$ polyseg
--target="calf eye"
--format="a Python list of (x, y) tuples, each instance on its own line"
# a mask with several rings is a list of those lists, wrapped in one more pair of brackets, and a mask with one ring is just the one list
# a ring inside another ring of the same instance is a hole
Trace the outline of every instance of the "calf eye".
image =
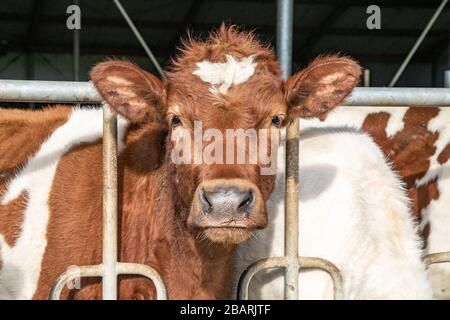
[(170, 121), (170, 125), (173, 127), (174, 127), (181, 124), (181, 120), (178, 116), (174, 115), (171, 119)]
[(277, 126), (275, 127), (280, 127), (283, 121), (283, 117), (281, 116), (273, 116), (271, 121), (272, 125)]

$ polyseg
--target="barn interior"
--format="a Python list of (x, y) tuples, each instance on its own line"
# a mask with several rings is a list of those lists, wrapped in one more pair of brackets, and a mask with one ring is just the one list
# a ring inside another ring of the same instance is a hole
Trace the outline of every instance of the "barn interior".
[[(154, 65), (130, 28), (114, 1), (108, 0), (91, 1), (83, 0), (1, 0), (0, 5), (0, 78), (5, 79), (86, 81), (92, 64), (113, 57), (130, 59), (152, 72), (157, 73)], [(389, 85), (396, 72), (441, 4), (442, 0), (380, 0), (376, 2), (380, 9), (380, 28), (370, 29), (367, 24), (371, 14), (367, 11), (373, 1), (359, 0), (294, 0), (293, 70), (298, 70), (317, 55), (329, 53), (339, 53), (351, 56), (358, 60), (364, 68), (370, 70), (370, 81), (366, 85), (381, 87)], [(203, 37), (223, 22), (236, 24), (247, 30), (255, 30), (262, 39), (276, 45), (276, 0), (132, 0), (121, 0), (121, 4), (133, 22), (162, 68), (167, 66), (188, 29), (194, 36)], [(394, 86), (401, 87), (444, 87), (444, 71), (450, 67), (449, 41), (450, 35), (450, 5), (445, 5)], [(69, 30), (65, 24), (71, 13), (66, 13), (68, 7), (75, 3), (79, 4), (81, 15), (81, 30)]]

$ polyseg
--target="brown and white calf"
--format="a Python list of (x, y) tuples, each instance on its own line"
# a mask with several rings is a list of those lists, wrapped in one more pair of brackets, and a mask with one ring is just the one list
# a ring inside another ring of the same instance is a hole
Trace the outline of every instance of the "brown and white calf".
[[(415, 299), (420, 298), (450, 298), (450, 266), (446, 264), (431, 265), (426, 275), (420, 259), (423, 254), (450, 250), (450, 173), (448, 163), (450, 155), (450, 109), (436, 107), (340, 107), (326, 115), (322, 120), (299, 120), (304, 131), (300, 144), (300, 229), (299, 254), (326, 258), (335, 263), (343, 272), (344, 286), (343, 298)], [(269, 255), (278, 256), (283, 254), (284, 214), (284, 204), (280, 201), (284, 193), (283, 174), (281, 170), (279, 181), (267, 205), (272, 218), (268, 229), (257, 232), (258, 239), (240, 247), (238, 265), (241, 270), (253, 261)], [(333, 298), (331, 280), (323, 272), (306, 270), (300, 274), (300, 298)], [(257, 275), (252, 285), (252, 298), (282, 298), (284, 293), (279, 271), (268, 271)], [(416, 224), (413, 220), (419, 223), (418, 228), (424, 239), (417, 239)], [(430, 280), (433, 292), (428, 283), (427, 276)], [(391, 168), (399, 174), (393, 175)], [(406, 190), (402, 192), (402, 183)], [(425, 242), (425, 251), (421, 248)]]
[[(420, 222), (420, 229), (425, 240), (426, 253), (450, 251), (450, 170), (449, 166), (450, 148), (450, 109), (443, 107), (365, 107), (359, 108), (341, 107), (327, 115), (324, 121), (309, 120), (301, 121), (304, 127), (350, 127), (367, 132), (381, 148), (386, 157), (392, 164), (394, 170), (398, 172), (405, 184), (411, 199), (414, 217)], [(429, 267), (429, 274), (436, 298), (450, 299), (450, 264), (436, 264)]]
[[(249, 238), (254, 230), (265, 227), (267, 223), (266, 202), (273, 188), (275, 176), (260, 174), (265, 164), (191, 163), (179, 164), (173, 163), (172, 152), (180, 139), (180, 130), (194, 131), (194, 121), (201, 121), (203, 129), (215, 129), (219, 134), (231, 129), (278, 129), (285, 123), (300, 117), (323, 116), (342, 101), (357, 83), (360, 75), (360, 67), (351, 59), (335, 56), (318, 58), (310, 66), (283, 82), (272, 50), (258, 42), (251, 33), (238, 32), (234, 27), (223, 27), (204, 41), (188, 40), (167, 74), (167, 80), (162, 81), (129, 62), (112, 60), (96, 65), (91, 72), (91, 79), (103, 98), (119, 115), (119, 261), (142, 263), (153, 267), (163, 276), (170, 299), (223, 298), (230, 296), (233, 252), (236, 244)], [(102, 129), (101, 110), (57, 106), (37, 111), (1, 110), (0, 115), (0, 277), (0, 299), (46, 299), (54, 279), (70, 266), (101, 263), (102, 212)], [(155, 289), (148, 280), (136, 277), (122, 277), (119, 284), (119, 297), (125, 299), (155, 298)], [(63, 292), (63, 298), (94, 299), (102, 297), (98, 278), (82, 282), (82, 289)], [(228, 139), (217, 138), (216, 145), (225, 145)], [(190, 146), (198, 143), (191, 137)]]

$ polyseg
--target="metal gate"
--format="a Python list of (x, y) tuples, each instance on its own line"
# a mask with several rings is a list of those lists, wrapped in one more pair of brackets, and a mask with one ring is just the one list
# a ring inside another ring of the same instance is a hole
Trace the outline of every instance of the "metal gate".
[[(149, 266), (141, 264), (117, 262), (117, 119), (108, 106), (103, 105), (103, 257), (102, 263), (98, 265), (82, 266), (76, 271), (68, 270), (57, 279), (50, 293), (50, 299), (59, 299), (64, 285), (78, 277), (102, 277), (102, 299), (117, 299), (117, 276), (123, 274), (142, 275), (152, 280), (156, 288), (157, 299), (166, 299), (167, 295), (163, 280), (157, 272)], [(335, 298), (339, 300), (342, 288), (342, 277), (337, 267), (329, 261), (316, 257), (298, 257), (298, 250), (298, 153), (299, 130), (298, 123), (293, 127), (288, 128), (287, 143), (286, 212), (285, 237), (286, 241), (285, 256), (268, 258), (255, 262), (243, 273), (239, 285), (238, 299), (248, 299), (248, 285), (256, 273), (267, 268), (281, 267), (286, 269), (285, 299), (298, 299), (298, 279), (299, 269), (310, 268), (322, 269), (330, 274), (334, 283)], [(85, 103), (90, 104), (101, 104), (100, 97), (90, 82), (42, 81), (0, 80), (0, 101), (5, 102)], [(410, 105), (450, 107), (450, 89), (444, 88), (356, 88), (343, 105), (350, 106), (406, 106)], [(424, 259), (427, 266), (434, 263), (450, 262), (450, 251), (428, 254)]]

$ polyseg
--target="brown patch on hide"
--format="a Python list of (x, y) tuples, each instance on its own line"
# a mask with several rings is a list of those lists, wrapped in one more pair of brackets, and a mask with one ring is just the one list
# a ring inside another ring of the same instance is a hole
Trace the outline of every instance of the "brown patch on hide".
[(443, 164), (447, 162), (447, 161), (450, 157), (450, 143), (448, 143), (438, 156), (437, 161), (438, 159), (439, 164)]
[(362, 129), (370, 134), (381, 148), (387, 157), (393, 164), (394, 169), (398, 172), (407, 184), (408, 188), (414, 187), (415, 181), (425, 175), (429, 168), (430, 164), (429, 158), (436, 152), (435, 143), (439, 135), (438, 133), (429, 131), (427, 127), (430, 120), (437, 116), (439, 112), (439, 108), (416, 107), (408, 109), (404, 117), (404, 128), (391, 137), (387, 137), (385, 130), (389, 119), (389, 114), (384, 112), (376, 113), (368, 115), (365, 120)]

